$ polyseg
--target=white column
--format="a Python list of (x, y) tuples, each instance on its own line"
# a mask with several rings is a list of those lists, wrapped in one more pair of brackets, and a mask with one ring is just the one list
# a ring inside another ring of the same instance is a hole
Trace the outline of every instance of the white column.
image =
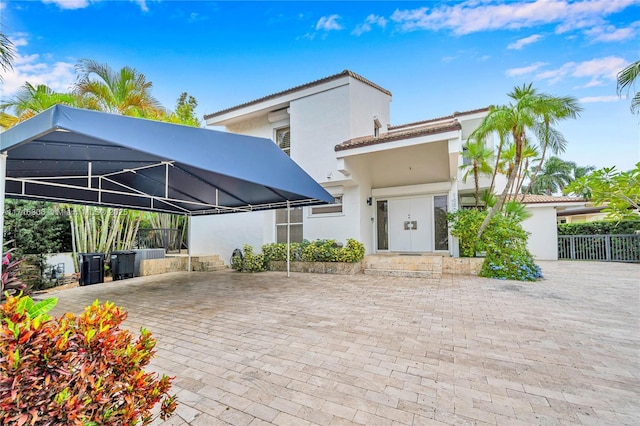
[[(187, 217), (187, 224), (188, 230), (187, 234), (188, 256), (188, 270), (190, 273), (192, 268), (191, 265), (191, 231), (191, 222), (192, 216), (189, 214)], [(182, 243), (181, 241), (180, 244)]]
[(4, 253), (4, 224), (5, 202), (5, 194), (6, 172), (6, 168), (7, 152), (2, 152), (4, 153), (0, 153), (0, 202), (1, 200), (0, 209), (0, 248), (2, 248), (2, 253)]
[[(454, 178), (451, 183), (451, 187), (448, 194), (449, 202), (449, 212), (454, 213), (459, 209), (458, 203), (459, 199), (458, 188), (458, 179)], [(454, 237), (449, 234), (449, 247), (450, 255), (454, 257), (459, 257), (459, 239), (456, 237)]]
[(290, 277), (290, 203), (288, 199), (287, 202), (287, 277)]

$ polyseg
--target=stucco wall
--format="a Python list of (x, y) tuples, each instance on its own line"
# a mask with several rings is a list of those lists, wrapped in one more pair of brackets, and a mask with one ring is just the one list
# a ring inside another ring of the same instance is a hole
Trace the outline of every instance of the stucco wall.
[(557, 260), (557, 231), (556, 212), (554, 207), (550, 206), (544, 206), (528, 205), (527, 210), (533, 215), (521, 224), (525, 230), (531, 233), (528, 242), (528, 248), (537, 260)]
[(244, 243), (252, 245), (257, 252), (265, 242), (263, 232), (265, 217), (270, 212), (251, 212), (247, 213), (237, 213), (207, 216), (196, 216), (191, 219), (190, 242), (192, 255), (199, 255), (218, 254), (227, 265), (234, 248), (241, 248)]

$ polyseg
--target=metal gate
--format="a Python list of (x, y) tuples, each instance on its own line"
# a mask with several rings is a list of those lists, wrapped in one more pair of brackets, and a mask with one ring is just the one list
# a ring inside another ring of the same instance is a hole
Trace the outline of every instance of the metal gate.
[(622, 234), (618, 235), (580, 235), (558, 236), (558, 259), (581, 260), (608, 261), (621, 262), (640, 262), (640, 234)]

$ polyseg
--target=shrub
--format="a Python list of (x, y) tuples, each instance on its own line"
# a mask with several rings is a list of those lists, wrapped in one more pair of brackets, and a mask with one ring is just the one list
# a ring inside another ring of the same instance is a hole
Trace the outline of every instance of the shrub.
[[(347, 243), (344, 247), (339, 243), (334, 240), (318, 240), (311, 242), (305, 240), (301, 243), (290, 243), (290, 261), (296, 261), (319, 262), (344, 262), (355, 263), (361, 261), (364, 257), (365, 249), (363, 244), (354, 239), (347, 239)], [(262, 252), (267, 263), (271, 261), (286, 261), (286, 243), (270, 243), (262, 246)]]
[(520, 226), (521, 219), (519, 215), (498, 213), (494, 216), (484, 232), (480, 240), (477, 239), (477, 231), (488, 212), (472, 209), (464, 209), (448, 215), (448, 220), (451, 224), (451, 234), (460, 239), (460, 253), (462, 257), (473, 257), (479, 252), (485, 252), (485, 258), (479, 275), (484, 277), (525, 281), (533, 281), (542, 278), (541, 271), (527, 247), (528, 233)]
[(27, 288), (26, 284), (19, 278), (20, 269), (20, 265), (23, 261), (23, 259), (12, 259), (12, 253), (13, 249), (11, 249), (3, 254), (2, 259), (2, 267), (0, 289), (0, 300), (3, 300), (6, 294), (13, 296), (25, 291)]
[(338, 261), (342, 262), (355, 263), (360, 262), (364, 258), (365, 252), (365, 248), (363, 244), (358, 241), (354, 239), (347, 239), (347, 245), (339, 250), (338, 256)]
[(68, 313), (54, 320), (46, 314), (56, 304), (56, 299), (47, 299), (36, 304), (27, 296), (10, 297), (0, 308), (0, 419), (2, 424), (77, 425), (147, 425), (153, 420), (150, 411), (156, 403), (161, 402), (160, 417), (166, 420), (176, 409), (175, 397), (168, 394), (173, 379), (165, 375), (160, 378), (154, 373), (146, 373), (143, 369), (154, 354), (155, 341), (148, 330), (142, 329), (136, 340), (128, 331), (119, 329), (127, 314), (110, 303), (100, 304), (96, 301), (79, 316)]
[(262, 254), (254, 254), (252, 245), (247, 244), (243, 244), (243, 253), (242, 257), (238, 256), (232, 258), (232, 269), (242, 272), (262, 272), (267, 270), (267, 262), (265, 256)]
[(620, 221), (599, 221), (575, 223), (558, 224), (558, 235), (593, 235), (616, 234), (633, 234), (637, 231), (640, 231), (640, 220), (624, 220)]

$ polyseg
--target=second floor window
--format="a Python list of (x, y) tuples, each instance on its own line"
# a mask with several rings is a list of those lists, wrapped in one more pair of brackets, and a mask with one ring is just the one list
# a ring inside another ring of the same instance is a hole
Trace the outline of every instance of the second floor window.
[(276, 130), (276, 142), (281, 149), (289, 156), (291, 156), (290, 151), (290, 128), (289, 127)]

